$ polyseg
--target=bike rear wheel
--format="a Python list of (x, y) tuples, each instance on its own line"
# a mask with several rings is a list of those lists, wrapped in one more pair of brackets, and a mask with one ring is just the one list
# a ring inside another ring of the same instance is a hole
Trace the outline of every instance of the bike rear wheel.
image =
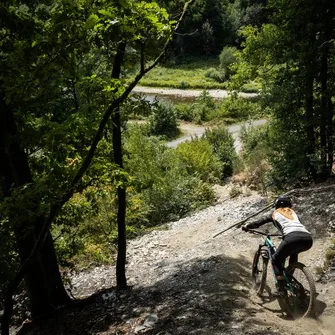
[(266, 284), (267, 270), (268, 259), (262, 256), (261, 252), (261, 248), (255, 253), (252, 268), (252, 281), (253, 287), (256, 292), (257, 296), (261, 296), (264, 290)]
[(298, 262), (291, 265), (285, 270), (286, 277), (288, 282), (287, 285), (287, 291), (286, 304), (287, 312), (290, 316), (295, 318), (300, 317), (308, 317), (313, 316), (316, 297), (316, 292), (315, 283), (312, 274), (308, 268), (303, 264)]

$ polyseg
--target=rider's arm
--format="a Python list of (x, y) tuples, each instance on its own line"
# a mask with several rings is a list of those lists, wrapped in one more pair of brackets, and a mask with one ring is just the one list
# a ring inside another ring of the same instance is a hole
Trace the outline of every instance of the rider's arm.
[(244, 226), (248, 229), (250, 229), (257, 228), (269, 222), (273, 222), (272, 215), (272, 213), (266, 215), (259, 219), (249, 223)]

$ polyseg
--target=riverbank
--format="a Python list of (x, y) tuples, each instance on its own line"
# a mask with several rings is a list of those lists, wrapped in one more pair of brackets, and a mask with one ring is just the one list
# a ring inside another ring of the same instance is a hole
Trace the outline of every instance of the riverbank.
[[(195, 98), (201, 95), (204, 90), (194, 89), (190, 90), (188, 89), (162, 88), (147, 87), (141, 86), (136, 86), (133, 90), (134, 93), (142, 93), (147, 95), (168, 96), (187, 98)], [(205, 91), (207, 91), (212, 98), (220, 99), (229, 97), (230, 93), (229, 91), (221, 89), (209, 89)], [(250, 98), (255, 97), (259, 94), (255, 93), (249, 93), (239, 92), (238, 96), (246, 98)]]

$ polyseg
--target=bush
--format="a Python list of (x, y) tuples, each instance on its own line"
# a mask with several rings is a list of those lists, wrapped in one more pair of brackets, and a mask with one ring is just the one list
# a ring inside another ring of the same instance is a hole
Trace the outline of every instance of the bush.
[(182, 216), (191, 210), (203, 205), (210, 204), (214, 198), (214, 193), (210, 186), (200, 179), (198, 174), (188, 170), (189, 163), (181, 158), (175, 149), (171, 149), (161, 144), (154, 138), (149, 138), (145, 136), (138, 130), (134, 129), (133, 133), (129, 133), (125, 144), (126, 154), (125, 166), (133, 178), (132, 186), (150, 208), (147, 218), (148, 220), (148, 225), (154, 225), (176, 219)]
[(200, 95), (191, 106), (192, 109), (194, 113), (194, 121), (197, 123), (202, 123), (202, 122), (211, 120), (213, 118), (213, 114), (215, 114), (216, 106), (215, 99), (211, 96), (210, 96), (209, 92), (205, 90)]
[(179, 133), (178, 125), (177, 121), (177, 117), (172, 104), (164, 103), (159, 102), (153, 106), (153, 114), (149, 118), (149, 131), (151, 135), (157, 136), (162, 135), (168, 138), (176, 137)]
[(269, 146), (268, 127), (264, 126), (253, 127), (243, 127), (240, 134), (240, 138), (242, 142), (241, 162), (243, 162), (244, 168), (246, 175), (246, 182), (249, 187), (264, 191), (266, 191), (267, 186), (269, 183), (269, 173), (270, 171), (269, 154), (271, 150)]
[(219, 118), (227, 122), (232, 123), (238, 121), (245, 120), (248, 118), (253, 118), (257, 117), (261, 115), (261, 111), (260, 106), (257, 100), (255, 101), (248, 99), (237, 97), (233, 95), (228, 98), (223, 100), (217, 108), (217, 113)]
[(226, 73), (224, 69), (219, 70), (214, 68), (210, 68), (206, 71), (205, 76), (205, 77), (210, 78), (216, 81), (216, 82), (223, 83), (226, 79)]
[(192, 104), (186, 104), (182, 103), (184, 104), (177, 104), (175, 107), (176, 115), (178, 119), (190, 122), (195, 120), (195, 116), (196, 114), (194, 109), (192, 106)]
[(237, 48), (235, 47), (233, 47), (225, 46), (221, 52), (219, 57), (220, 61), (220, 65), (221, 69), (225, 72), (226, 80), (229, 79), (230, 75), (232, 74), (231, 71), (230, 67), (232, 64), (237, 62), (237, 57), (236, 59), (235, 53), (237, 52)]
[(177, 146), (176, 150), (178, 155), (184, 164), (189, 175), (198, 176), (202, 180), (206, 182), (212, 182), (210, 183), (218, 182), (220, 178), (221, 163), (214, 153), (212, 148), (210, 144), (206, 139), (202, 138), (196, 138), (191, 141), (182, 143)]
[(212, 147), (215, 154), (218, 158), (221, 163), (221, 180), (232, 175), (234, 170), (233, 166), (236, 161), (237, 157), (236, 151), (234, 145), (234, 140), (232, 136), (226, 128), (221, 128), (217, 127), (210, 130), (206, 129), (204, 137), (208, 140)]

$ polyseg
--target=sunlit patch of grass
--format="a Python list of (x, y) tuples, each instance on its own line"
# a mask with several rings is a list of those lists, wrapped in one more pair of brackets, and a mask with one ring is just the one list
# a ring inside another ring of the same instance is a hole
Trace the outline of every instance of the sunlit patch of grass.
[(219, 83), (212, 79), (205, 76), (208, 69), (219, 66), (219, 59), (210, 59), (204, 60), (200, 59), (200, 60), (191, 61), (180, 64), (175, 64), (159, 65), (152, 70), (140, 81), (140, 85), (147, 86), (167, 87), (178, 88), (226, 88), (226, 83)]
[[(227, 82), (219, 82), (208, 76), (208, 71), (214, 69), (220, 70), (219, 65), (219, 59), (214, 58), (212, 59), (187, 60), (181, 64), (170, 64), (158, 65), (143, 77), (139, 83), (142, 86), (167, 88), (192, 89), (227, 89)], [(247, 92), (257, 92), (259, 88), (256, 84), (252, 83), (246, 85), (244, 90)]]

